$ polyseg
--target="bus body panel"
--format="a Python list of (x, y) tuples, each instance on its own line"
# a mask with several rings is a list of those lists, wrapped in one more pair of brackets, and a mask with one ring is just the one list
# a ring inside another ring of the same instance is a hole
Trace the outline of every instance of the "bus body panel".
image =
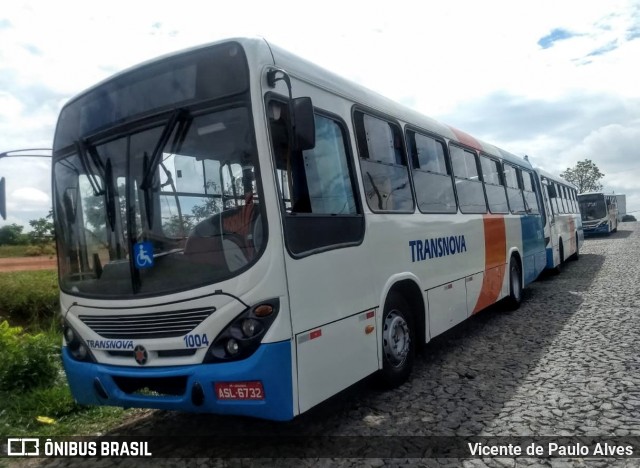
[(376, 309), (371, 309), (296, 335), (295, 340), (297, 352), (298, 366), (299, 407), (300, 413), (305, 411), (372, 373), (378, 369), (378, 328), (376, 324)]
[(430, 313), (429, 318), (431, 336), (432, 338), (446, 331), (464, 320), (468, 317), (468, 305), (465, 279), (460, 279), (428, 290), (427, 294)]
[(521, 216), (521, 227), (523, 243), (523, 270), (524, 280), (523, 285), (526, 285), (534, 281), (545, 267), (546, 259), (541, 218), (539, 215)]

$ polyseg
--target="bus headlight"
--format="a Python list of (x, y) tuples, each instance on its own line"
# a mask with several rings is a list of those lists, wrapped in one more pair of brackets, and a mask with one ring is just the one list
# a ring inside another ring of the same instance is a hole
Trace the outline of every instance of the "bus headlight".
[(250, 318), (243, 320), (241, 328), (244, 336), (249, 338), (253, 336), (258, 333), (261, 327), (259, 322), (257, 320)]
[(69, 324), (65, 321), (63, 333), (65, 343), (71, 354), (74, 359), (80, 361), (96, 362), (91, 352), (86, 344)]
[(239, 346), (237, 342), (234, 338), (230, 338), (227, 342), (225, 348), (229, 356), (233, 356), (236, 355), (239, 351)]
[(257, 350), (266, 332), (275, 320), (279, 310), (279, 299), (272, 299), (260, 303), (245, 310), (238, 316), (214, 339), (205, 356), (203, 363), (225, 362), (247, 358)]

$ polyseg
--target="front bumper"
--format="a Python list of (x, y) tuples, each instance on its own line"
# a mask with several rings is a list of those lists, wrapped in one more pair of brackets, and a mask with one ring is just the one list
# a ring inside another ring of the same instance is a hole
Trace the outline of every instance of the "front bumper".
[[(276, 343), (262, 344), (254, 354), (244, 360), (226, 363), (163, 367), (129, 367), (80, 362), (72, 358), (68, 349), (64, 347), (62, 353), (63, 362), (73, 397), (81, 404), (132, 407), (140, 407), (191, 412), (242, 415), (274, 420), (290, 420), (294, 417), (293, 407), (291, 341), (285, 341)], [(264, 400), (218, 400), (214, 388), (216, 382), (240, 382), (261, 380), (264, 390)], [(171, 388), (168, 394), (161, 395), (133, 393), (126, 386), (130, 384), (146, 386), (150, 381)]]
[(610, 232), (609, 229), (609, 224), (607, 223), (600, 224), (602, 225), (591, 227), (587, 227), (583, 225), (583, 231), (585, 236), (597, 234), (606, 234)]

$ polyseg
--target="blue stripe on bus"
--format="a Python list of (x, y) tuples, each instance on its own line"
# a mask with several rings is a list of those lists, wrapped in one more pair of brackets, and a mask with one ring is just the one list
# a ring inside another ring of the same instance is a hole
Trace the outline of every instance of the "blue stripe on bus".
[[(291, 420), (294, 416), (293, 407), (291, 341), (284, 341), (279, 343), (262, 344), (256, 352), (248, 358), (240, 361), (225, 363), (159, 367), (129, 367), (80, 362), (72, 358), (67, 347), (63, 348), (62, 357), (72, 394), (78, 403), (90, 405), (103, 405), (129, 407), (142, 407), (203, 413), (212, 413), (251, 416), (275, 420)], [(186, 390), (184, 394), (175, 396), (170, 395), (154, 396), (126, 393), (120, 389), (112, 378), (116, 376), (141, 379), (149, 378), (187, 377)], [(261, 381), (264, 389), (265, 400), (218, 400), (214, 390), (215, 382), (242, 382), (244, 381)], [(204, 391), (204, 403), (198, 407), (191, 400), (192, 387), (198, 381)], [(94, 386), (97, 378), (110, 398), (104, 399), (99, 396)]]
[(523, 248), (524, 263), (523, 267), (524, 273), (524, 284), (526, 285), (534, 281), (539, 275), (546, 265), (546, 257), (544, 241), (544, 237), (542, 231), (541, 216), (521, 216), (521, 225)]
[(554, 263), (553, 254), (553, 247), (547, 247), (546, 250), (546, 267), (550, 269), (554, 268), (555, 267)]

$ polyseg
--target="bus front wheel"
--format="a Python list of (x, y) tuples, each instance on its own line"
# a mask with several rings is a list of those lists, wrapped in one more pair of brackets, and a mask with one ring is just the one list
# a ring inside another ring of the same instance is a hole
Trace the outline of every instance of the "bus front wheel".
[(412, 370), (415, 352), (415, 332), (413, 328), (413, 321), (408, 304), (404, 298), (396, 292), (392, 291), (387, 298), (382, 319), (382, 337), (383, 367), (378, 373), (378, 381), (383, 387), (392, 388), (399, 386), (407, 380)]

